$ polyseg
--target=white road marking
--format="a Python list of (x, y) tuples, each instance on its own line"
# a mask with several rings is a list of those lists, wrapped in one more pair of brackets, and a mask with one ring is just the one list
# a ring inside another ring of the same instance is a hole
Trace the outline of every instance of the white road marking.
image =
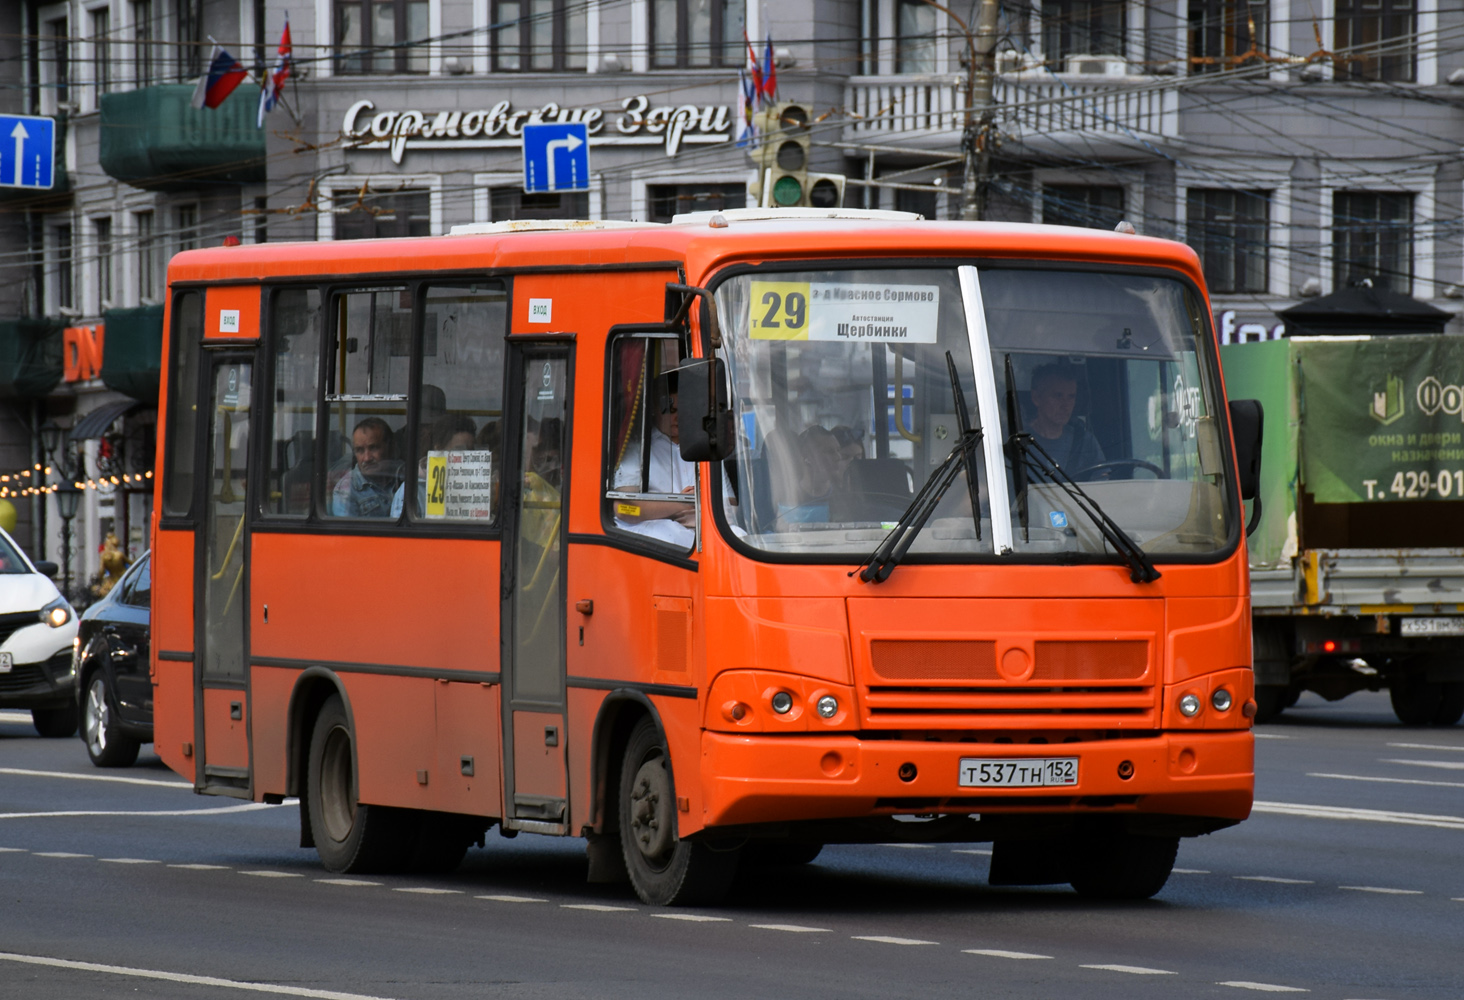
[(1172, 971), (1133, 966), (1114, 964), (1096, 964), (1092, 965), (1082, 965), (1081, 968), (1125, 973), (1139, 975), (1171, 975), (1178, 974)]
[(215, 815), (279, 808), (279, 806), (263, 803), (244, 803), (237, 805), (198, 809), (146, 811), (100, 810), (84, 810), (22, 813), (0, 813), (0, 819), (39, 818), (112, 817), (177, 817)]
[(384, 883), (374, 881), (344, 878), (331, 878), (329, 879), (316, 879), (315, 881), (319, 883), (332, 885), (366, 887), (369, 886), (379, 886)]
[(1339, 886), (1339, 889), (1346, 890), (1395, 895), (1419, 895), (1424, 894), (1422, 890), (1413, 890), (1392, 888), (1365, 886), (1345, 886)]
[(1464, 752), (1464, 745), (1443, 745), (1390, 742), (1385, 745), (1394, 748), (1436, 750)]
[(35, 856), (54, 858), (89, 858), (94, 855), (80, 853), (66, 852), (61, 852), (35, 852)]
[(1030, 953), (993, 949), (964, 949), (963, 953), (990, 957), (1003, 958), (1015, 960), (1051, 960), (1052, 956)]
[(228, 866), (198, 863), (182, 863), (178, 864), (169, 864), (168, 867), (177, 869), (194, 870), (228, 870)]
[(315, 998), (319, 1000), (385, 1000), (385, 998), (335, 991), (232, 980), (212, 977), (67, 960), (0, 952), (0, 960), (32, 965), (88, 972), (94, 972), (194, 985), (236, 989), (256, 992)]
[(28, 851), (27, 849), (8, 847), (0, 847), (0, 853), (24, 853)]
[(529, 903), (546, 902), (546, 900), (541, 898), (526, 897), (510, 895), (480, 895), (475, 897), (476, 898), (508, 903)]
[(1464, 783), (1455, 782), (1435, 781), (1420, 779), (1393, 778), (1324, 773), (1307, 773), (1309, 777), (1323, 778), (1378, 783), (1386, 783), (1421, 786), (1457, 788), (1464, 788)]
[(993, 851), (989, 849), (955, 849), (951, 853), (989, 856), (993, 855)]
[(1181, 868), (1171, 868), (1171, 874), (1211, 874), (1210, 870), (1204, 870)]
[(1226, 981), (1217, 983), (1217, 985), (1266, 992), (1309, 992), (1309, 990), (1296, 987), (1245, 981)]
[(1234, 879), (1271, 883), (1296, 885), (1307, 884), (1315, 884), (1313, 880), (1305, 880), (1281, 877), (1257, 875), (1249, 875), (1247, 876), (1233, 876)]
[(786, 924), (753, 924), (749, 927), (757, 929), (763, 929), (793, 933), (817, 933), (832, 932), (826, 928)]
[(0, 711), (0, 722), (30, 724), (34, 721), (28, 710), (24, 711), (12, 711)]
[(904, 946), (937, 945), (938, 942), (890, 936), (852, 936), (851, 939), (877, 943), (881, 943)]
[(612, 912), (635, 912), (635, 907), (629, 907), (599, 904), (561, 904), (561, 908), (609, 913)]
[(691, 922), (730, 922), (731, 918), (698, 914), (666, 913), (653, 913), (652, 917)]
[(458, 890), (428, 887), (413, 887), (409, 888), (397, 888), (393, 890), (398, 892), (429, 895), (454, 894), (462, 894), (463, 890)]
[(1451, 829), (1464, 830), (1464, 817), (1441, 815), (1407, 813), (1343, 807), (1303, 805), (1287, 803), (1258, 801), (1253, 804), (1253, 812), (1271, 814), (1342, 820), (1380, 822)]
[(1436, 761), (1401, 759), (1382, 759), (1382, 762), (1396, 764), (1448, 770), (1464, 770), (1464, 761)]
[(156, 864), (161, 862), (153, 859), (123, 858), (100, 858), (99, 861), (107, 863), (112, 863), (134, 865)]
[(242, 871), (238, 873), (242, 875), (269, 878), (287, 878), (304, 877), (299, 873), (294, 873), (269, 870), (258, 870), (254, 871)]
[(1283, 740), (1292, 739), (1293, 737), (1288, 735), (1267, 733), (1256, 732), (1252, 735), (1257, 739), (1278, 739)]
[(932, 845), (924, 843), (884, 843), (876, 845), (891, 848), (916, 849), (931, 849)]
[(192, 791), (194, 786), (190, 783), (179, 780), (163, 780), (100, 774), (60, 772), (53, 771), (13, 768), (0, 768), (0, 774), (107, 782), (164, 787)]

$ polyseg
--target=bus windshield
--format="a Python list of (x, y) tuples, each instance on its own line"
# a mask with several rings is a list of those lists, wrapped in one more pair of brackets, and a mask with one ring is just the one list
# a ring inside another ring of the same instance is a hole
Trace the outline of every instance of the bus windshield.
[(1071, 495), (1073, 481), (1148, 555), (1204, 557), (1227, 546), (1234, 520), (1217, 411), (1221, 397), (1212, 359), (1199, 348), (1205, 309), (1196, 292), (1179, 280), (1154, 274), (1012, 265), (1000, 267), (890, 267), (741, 273), (722, 281), (716, 292), (740, 437), (736, 458), (726, 464), (725, 518), (741, 542), (767, 552), (830, 558), (862, 557), (881, 541), (960, 438), (951, 367), (973, 421), (989, 438), (977, 466), (980, 516), (972, 518), (970, 491), (960, 477), (947, 491), (909, 551), (917, 555), (1040, 555), (1117, 560), (1111, 541)]

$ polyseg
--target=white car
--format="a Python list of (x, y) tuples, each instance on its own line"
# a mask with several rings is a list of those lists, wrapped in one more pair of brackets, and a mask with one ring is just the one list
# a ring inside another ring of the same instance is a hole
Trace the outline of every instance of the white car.
[(46, 737), (65, 737), (76, 733), (77, 723), (73, 646), (78, 630), (77, 615), (49, 577), (57, 571), (54, 563), (32, 563), (6, 532), (0, 529), (0, 708), (30, 709), (37, 732)]

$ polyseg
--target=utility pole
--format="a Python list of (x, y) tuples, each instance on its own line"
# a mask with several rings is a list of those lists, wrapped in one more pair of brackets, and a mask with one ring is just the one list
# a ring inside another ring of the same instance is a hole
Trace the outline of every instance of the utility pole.
[(991, 167), (991, 134), (994, 121), (995, 50), (998, 38), (998, 0), (980, 0), (973, 46), (970, 33), (967, 29), (968, 53), (967, 96), (962, 144), (965, 161), (962, 194), (962, 219), (969, 221), (982, 220), (986, 214), (986, 199)]

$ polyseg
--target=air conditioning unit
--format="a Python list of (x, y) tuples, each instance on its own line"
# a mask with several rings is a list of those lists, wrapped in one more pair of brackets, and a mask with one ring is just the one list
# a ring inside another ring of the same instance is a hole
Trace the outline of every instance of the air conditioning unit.
[(1066, 60), (1066, 72), (1072, 74), (1094, 75), (1114, 77), (1126, 76), (1127, 64), (1123, 56), (1107, 55), (1069, 55)]

